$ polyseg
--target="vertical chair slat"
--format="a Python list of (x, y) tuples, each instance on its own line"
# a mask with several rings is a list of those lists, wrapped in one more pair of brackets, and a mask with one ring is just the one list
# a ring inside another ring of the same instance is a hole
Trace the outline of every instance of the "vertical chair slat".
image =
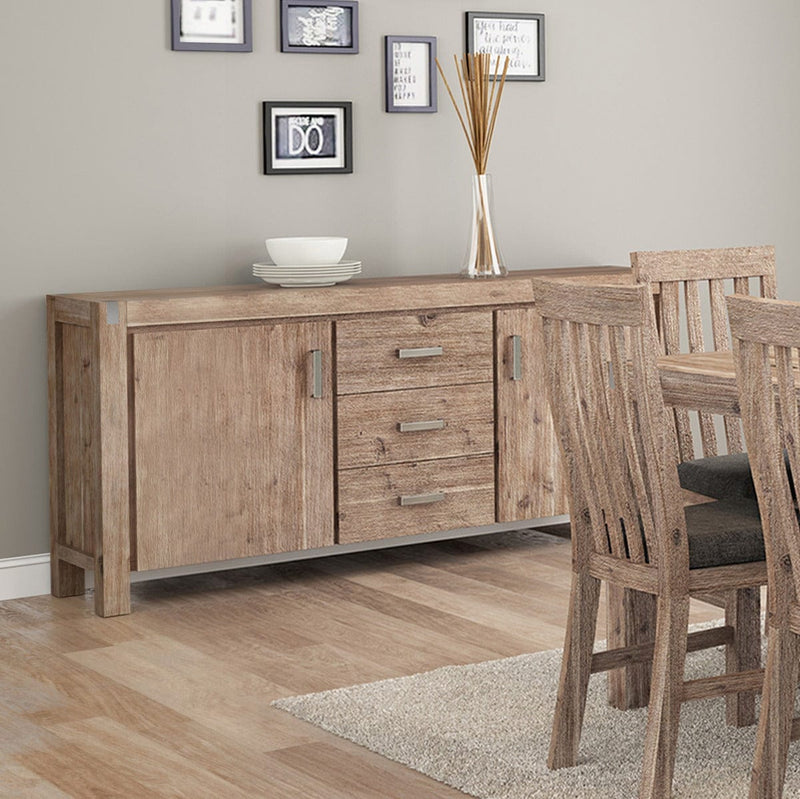
[[(619, 480), (623, 497), (621, 505), (629, 558), (636, 563), (643, 563), (647, 561), (648, 549), (646, 542), (651, 534), (652, 523), (648, 514), (642, 514), (639, 509), (647, 504), (647, 492), (641, 469), (629, 467), (628, 463), (620, 456), (617, 461), (616, 469), (619, 474), (628, 474), (630, 480)], [(635, 452), (636, 447), (630, 415), (627, 411), (632, 402), (630, 359), (628, 355), (628, 345), (624, 330), (616, 328), (610, 333), (610, 361), (615, 379), (615, 390), (621, 394), (621, 401), (617, 403), (614, 421), (615, 429), (623, 430), (627, 440), (629, 451)]]
[[(721, 279), (710, 279), (709, 284), (709, 298), (713, 345), (715, 351), (720, 352), (730, 351), (730, 341), (725, 300), (725, 282)], [(740, 419), (726, 414), (723, 418), (725, 434), (726, 448), (728, 453), (740, 453), (744, 451), (744, 447)]]
[[(706, 350), (703, 330), (699, 286), (697, 281), (685, 281), (684, 288), (689, 352), (702, 352)], [(701, 435), (702, 453), (704, 457), (710, 457), (718, 454), (717, 440), (713, 417), (710, 413), (699, 412), (698, 416)]]
[[(661, 282), (659, 293), (659, 303), (661, 326), (660, 335), (663, 350), (667, 355), (680, 353), (681, 349), (680, 338), (680, 313), (679, 282)], [(680, 460), (688, 460), (695, 457), (694, 447), (689, 414), (684, 408), (673, 408), (675, 431), (679, 449)]]

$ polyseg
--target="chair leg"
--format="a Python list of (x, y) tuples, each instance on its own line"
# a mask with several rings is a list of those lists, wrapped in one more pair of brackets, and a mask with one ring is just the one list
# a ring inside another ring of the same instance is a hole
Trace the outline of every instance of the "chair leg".
[(657, 597), (657, 612), (656, 638), (652, 674), (652, 683), (645, 740), (643, 767), (639, 795), (640, 799), (670, 799), (677, 743), (680, 712), (682, 697), (688, 628), (689, 596), (674, 597)]
[(600, 590), (600, 581), (584, 573), (573, 572), (569, 614), (567, 624), (558, 695), (555, 711), (548, 762), (548, 768), (555, 769), (576, 765), (584, 713), (599, 604)]
[[(733, 627), (735, 631), (734, 641), (726, 647), (726, 673), (732, 673), (759, 669), (761, 665), (760, 587), (752, 587), (729, 592), (726, 603), (726, 624)], [(726, 720), (728, 724), (739, 727), (750, 726), (756, 722), (756, 691), (727, 695), (726, 700)]]
[(751, 774), (750, 799), (782, 799), (783, 789), (794, 708), (800, 653), (800, 646), (798, 636), (784, 627), (770, 627), (768, 634), (768, 648), (761, 708), (754, 760)]
[[(608, 625), (608, 648), (612, 649), (653, 642), (656, 614), (656, 596), (609, 583), (607, 587), (608, 593), (607, 613)], [(645, 707), (649, 704), (651, 662), (644, 662), (613, 670), (608, 673), (608, 701), (611, 706), (623, 710)]]

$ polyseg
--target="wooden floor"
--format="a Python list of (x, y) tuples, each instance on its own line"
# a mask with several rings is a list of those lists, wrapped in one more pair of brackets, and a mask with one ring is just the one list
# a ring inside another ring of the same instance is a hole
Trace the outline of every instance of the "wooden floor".
[[(525, 531), (206, 575), (135, 584), (132, 615), (104, 620), (94, 616), (91, 596), (57, 600), (47, 596), (0, 602), (0, 797), (145, 797), (309, 799), (442, 799), (465, 795), (269, 707), (274, 698), (415, 673), (445, 665), (482, 661), (561, 646), (568, 597), (570, 544), (562, 538)], [(698, 603), (693, 610), (693, 622), (718, 617), (718, 610)]]

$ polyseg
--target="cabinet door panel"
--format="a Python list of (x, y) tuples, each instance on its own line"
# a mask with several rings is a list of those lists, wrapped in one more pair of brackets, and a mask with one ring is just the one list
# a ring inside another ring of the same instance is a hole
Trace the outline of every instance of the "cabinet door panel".
[[(534, 308), (500, 311), (496, 312), (497, 392), (497, 434), (498, 454), (497, 521), (504, 522), (552, 516), (569, 513), (565, 482), (561, 471), (559, 451), (548, 402), (546, 379), (543, 363), (541, 321)], [(516, 348), (518, 361), (515, 368), (515, 336), (519, 337)]]
[[(331, 330), (328, 322), (136, 333), (133, 337), (133, 374), (135, 485), (135, 562), (140, 570), (328, 546), (333, 543), (333, 430), (331, 363)], [(322, 397), (311, 397), (314, 386), (312, 350), (322, 350)]]

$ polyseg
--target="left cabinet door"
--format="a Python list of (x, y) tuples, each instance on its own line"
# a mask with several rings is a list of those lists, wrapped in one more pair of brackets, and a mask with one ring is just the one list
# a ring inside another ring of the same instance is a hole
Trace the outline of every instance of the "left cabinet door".
[(251, 325), (182, 330), (143, 331), (132, 335), (133, 515), (132, 557), (136, 569), (143, 570), (323, 547), (334, 543), (332, 351), (332, 330), (328, 322)]

